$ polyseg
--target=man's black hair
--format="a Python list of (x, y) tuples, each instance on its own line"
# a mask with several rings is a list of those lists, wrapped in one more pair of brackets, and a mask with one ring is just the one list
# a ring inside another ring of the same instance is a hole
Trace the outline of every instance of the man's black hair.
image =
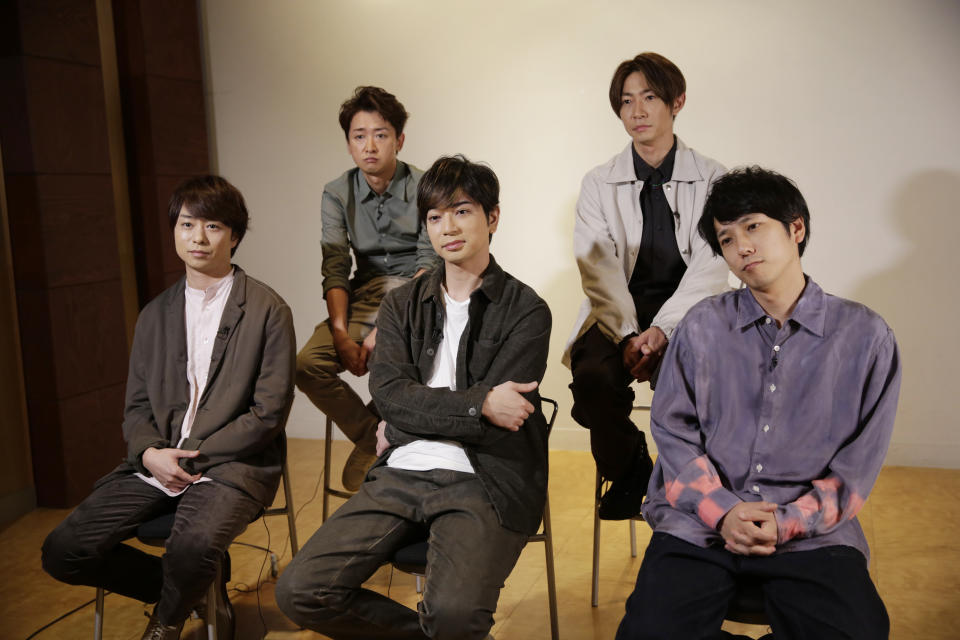
[(747, 214), (761, 213), (772, 219), (780, 221), (789, 233), (789, 225), (799, 218), (803, 219), (805, 230), (804, 239), (797, 245), (801, 257), (811, 233), (809, 211), (804, 198), (794, 182), (781, 174), (755, 165), (733, 169), (713, 183), (698, 224), (699, 235), (709, 244), (715, 255), (722, 255), (713, 221), (723, 224), (730, 223)]
[(205, 175), (187, 179), (176, 188), (169, 201), (168, 214), (170, 228), (174, 230), (182, 207), (186, 207), (190, 214), (196, 217), (221, 223), (228, 227), (237, 239), (237, 245), (231, 249), (231, 256), (234, 254), (247, 229), (249, 222), (249, 215), (243, 198), (239, 190), (222, 177), (214, 175)]
[(452, 205), (458, 192), (462, 193), (480, 205), (488, 219), (491, 212), (499, 203), (499, 182), (497, 176), (490, 167), (469, 161), (464, 155), (440, 157), (424, 174), (419, 181), (417, 192), (417, 200), (418, 212), (421, 223), (425, 223), (427, 214), (430, 210), (443, 208)]

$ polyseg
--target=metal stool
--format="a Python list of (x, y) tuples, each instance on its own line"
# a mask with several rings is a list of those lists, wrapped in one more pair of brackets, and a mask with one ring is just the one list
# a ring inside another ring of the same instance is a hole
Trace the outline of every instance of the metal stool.
[(342, 489), (335, 489), (330, 486), (333, 422), (330, 417), (326, 417), (324, 455), (323, 482), (322, 515), (322, 523), (327, 519), (329, 512), (329, 497), (333, 496), (345, 499), (352, 497), (356, 493)]
[[(592, 587), (591, 606), (598, 607), (599, 577), (600, 533), (601, 520), (599, 516), (600, 496), (604, 480), (598, 471), (596, 475), (594, 512), (592, 575)], [(631, 558), (637, 557), (636, 531), (635, 522), (644, 520), (640, 514), (628, 520)]]
[[(548, 495), (544, 507), (541, 532), (529, 536), (528, 542), (543, 542), (545, 546), (545, 559), (548, 588), (549, 611), (551, 628), (551, 638), (555, 640), (559, 638), (555, 571), (553, 553), (552, 531)], [(425, 576), (427, 561), (428, 542), (423, 540), (400, 549), (396, 551), (391, 561), (392, 566), (402, 572), (414, 575), (417, 580), (417, 592), (422, 593), (421, 579)], [(541, 397), (541, 402), (552, 405), (552, 412), (547, 425), (549, 434), (552, 429), (558, 410), (558, 403), (552, 399)]]

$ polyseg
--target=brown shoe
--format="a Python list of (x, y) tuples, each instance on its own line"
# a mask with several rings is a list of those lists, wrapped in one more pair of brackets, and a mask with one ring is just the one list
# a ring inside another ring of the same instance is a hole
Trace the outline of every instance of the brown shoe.
[(178, 625), (167, 625), (160, 623), (157, 617), (157, 607), (155, 607), (141, 640), (178, 640), (184, 623), (182, 620)]
[(356, 492), (362, 484), (369, 469), (377, 459), (376, 455), (361, 450), (358, 446), (355, 445), (344, 466), (342, 474), (342, 483), (345, 489), (349, 491)]

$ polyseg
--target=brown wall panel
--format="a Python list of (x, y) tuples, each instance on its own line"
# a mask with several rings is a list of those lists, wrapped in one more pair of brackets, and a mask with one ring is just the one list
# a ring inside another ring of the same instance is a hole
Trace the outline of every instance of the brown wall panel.
[(98, 68), (34, 58), (23, 58), (26, 94), (26, 105), (29, 112), (28, 124), (33, 154), (33, 166), (25, 168), (9, 167), (8, 171), (42, 173), (91, 173), (110, 174), (110, 166), (105, 115), (103, 81)]
[(57, 397), (62, 399), (125, 382), (127, 362), (123, 309), (120, 283), (118, 279), (101, 283), (49, 289), (49, 303), (51, 318), (51, 339), (56, 358), (55, 389)]
[(110, 175), (41, 175), (11, 177), (11, 207), (19, 212), (11, 224), (11, 236), (17, 247), (15, 267), (19, 276), (19, 287), (36, 286), (41, 283), (54, 287), (116, 279), (119, 267)]
[(199, 24), (196, 2), (192, 0), (168, 0), (162, 3), (146, 1), (140, 3), (145, 71), (148, 75), (195, 80), (199, 83), (202, 79)]
[(65, 478), (66, 489), (64, 498), (66, 504), (75, 504), (89, 494), (95, 481), (117, 466), (125, 456), (126, 449), (121, 432), (124, 384), (117, 385), (70, 398), (59, 403), (59, 420), (61, 424), (66, 471)]
[(198, 82), (169, 79), (160, 77), (150, 77), (147, 88), (156, 174), (163, 175), (203, 174), (209, 171), (204, 95), (202, 85)]
[(89, 65), (100, 65), (100, 60), (97, 31), (96, 9), (94, 0), (31, 0), (27, 2), (19, 2), (19, 22), (22, 51), (24, 55), (55, 59)]
[(0, 145), (3, 149), (4, 156), (3, 160), (5, 173), (27, 172), (33, 168), (33, 151), (29, 134), (29, 116), (27, 106), (25, 79), (23, 73), (22, 58), (14, 56), (0, 58), (0, 123)]

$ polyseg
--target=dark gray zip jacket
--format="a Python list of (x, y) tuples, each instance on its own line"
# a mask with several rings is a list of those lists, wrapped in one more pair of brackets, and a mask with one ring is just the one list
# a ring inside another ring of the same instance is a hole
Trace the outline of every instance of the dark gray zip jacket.
[(480, 286), (471, 296), (468, 323), (462, 335), (457, 357), (457, 391), (427, 387), (443, 335), (445, 313), (441, 285), (445, 274), (442, 266), (388, 293), (382, 302), (377, 321), (377, 342), (370, 365), (370, 390), (379, 411), (389, 425), (385, 434), (392, 447), (375, 464), (382, 465), (395, 447), (421, 439), (446, 439), (462, 444), (504, 528), (534, 534), (542, 518), (547, 487), (547, 429), (537, 390), (524, 395), (537, 409), (515, 433), (489, 423), (480, 413), (487, 393), (502, 382), (541, 382), (546, 368), (552, 317), (546, 303), (529, 287), (503, 271), (491, 257)]

